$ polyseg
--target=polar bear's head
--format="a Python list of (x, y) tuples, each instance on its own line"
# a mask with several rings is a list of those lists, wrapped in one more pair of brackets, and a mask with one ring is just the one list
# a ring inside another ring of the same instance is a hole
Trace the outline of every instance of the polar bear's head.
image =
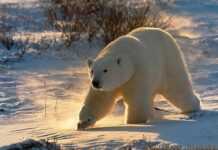
[(88, 59), (89, 73), (90, 79), (93, 87), (98, 90), (110, 91), (115, 89), (118, 88), (125, 83), (131, 78), (134, 73), (134, 68), (132, 63), (128, 56), (123, 55), (121, 56), (110, 56), (107, 55), (96, 59), (95, 61), (89, 60)]

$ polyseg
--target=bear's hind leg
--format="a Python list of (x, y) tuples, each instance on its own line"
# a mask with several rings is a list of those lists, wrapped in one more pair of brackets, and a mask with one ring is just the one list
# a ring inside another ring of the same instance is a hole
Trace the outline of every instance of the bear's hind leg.
[(199, 111), (201, 109), (200, 106), (200, 99), (193, 91), (189, 90), (180, 90), (176, 91), (176, 89), (172, 89), (168, 91), (163, 95), (165, 96), (171, 103), (182, 111), (182, 113), (187, 113)]

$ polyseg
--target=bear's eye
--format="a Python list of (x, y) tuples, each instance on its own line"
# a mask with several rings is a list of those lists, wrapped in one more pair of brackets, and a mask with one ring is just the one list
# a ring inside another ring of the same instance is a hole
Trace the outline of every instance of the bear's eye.
[(93, 70), (91, 70), (91, 75), (93, 75)]
[(103, 72), (106, 73), (109, 71), (106, 69), (104, 69)]

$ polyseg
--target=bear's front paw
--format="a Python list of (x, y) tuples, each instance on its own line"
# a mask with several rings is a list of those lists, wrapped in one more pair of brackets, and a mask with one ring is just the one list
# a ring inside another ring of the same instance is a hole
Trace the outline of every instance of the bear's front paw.
[(129, 119), (125, 122), (127, 122), (127, 124), (144, 124), (148, 122), (148, 119)]

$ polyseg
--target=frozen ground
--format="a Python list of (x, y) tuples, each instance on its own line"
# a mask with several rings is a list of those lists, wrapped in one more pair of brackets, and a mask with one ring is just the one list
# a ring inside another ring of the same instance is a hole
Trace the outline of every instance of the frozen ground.
[[(176, 37), (184, 52), (193, 78), (194, 87), (201, 96), (204, 110), (202, 116), (193, 119), (189, 119), (185, 116), (174, 114), (161, 114), (165, 119), (157, 119), (146, 125), (123, 125), (123, 108), (117, 107), (108, 117), (97, 123), (96, 127), (87, 131), (81, 132), (75, 130), (78, 117), (78, 113), (87, 90), (88, 84), (87, 69), (85, 66), (85, 58), (96, 53), (99, 49), (98, 41), (90, 45), (85, 42), (81, 42), (73, 45), (70, 49), (63, 50), (63, 46), (57, 40), (52, 48), (46, 45), (52, 41), (48, 38), (44, 39), (44, 37), (58, 37), (59, 34), (46, 30), (42, 30), (44, 25), (41, 7), (38, 3), (38, 0), (4, 0), (0, 2), (0, 7), (5, 9), (9, 15), (8, 21), (15, 31), (15, 35), (26, 35), (33, 37), (27, 48), (29, 52), (25, 54), (23, 59), (13, 62), (9, 62), (7, 66), (0, 65), (0, 145), (5, 145), (20, 141), (27, 138), (46, 138), (57, 141), (67, 147), (73, 144), (73, 148), (80, 147), (87, 148), (99, 146), (110, 148), (124, 144), (129, 141), (137, 139), (145, 139), (149, 141), (157, 141), (174, 143), (183, 145), (192, 144), (196, 144), (217, 145), (218, 135), (218, 60), (218, 0), (196, 0), (193, 2), (189, 0), (176, 0), (176, 3), (167, 7), (166, 10), (169, 14), (175, 15), (173, 23), (172, 33), (177, 33)], [(173, 110), (173, 108), (163, 100), (157, 100), (156, 105), (165, 109)], [(5, 49), (0, 46), (0, 56), (8, 56), (10, 52), (5, 53)], [(37, 55), (35, 49), (44, 49)], [(41, 45), (36, 45), (38, 41), (45, 42)], [(12, 50), (17, 51), (16, 47)]]

